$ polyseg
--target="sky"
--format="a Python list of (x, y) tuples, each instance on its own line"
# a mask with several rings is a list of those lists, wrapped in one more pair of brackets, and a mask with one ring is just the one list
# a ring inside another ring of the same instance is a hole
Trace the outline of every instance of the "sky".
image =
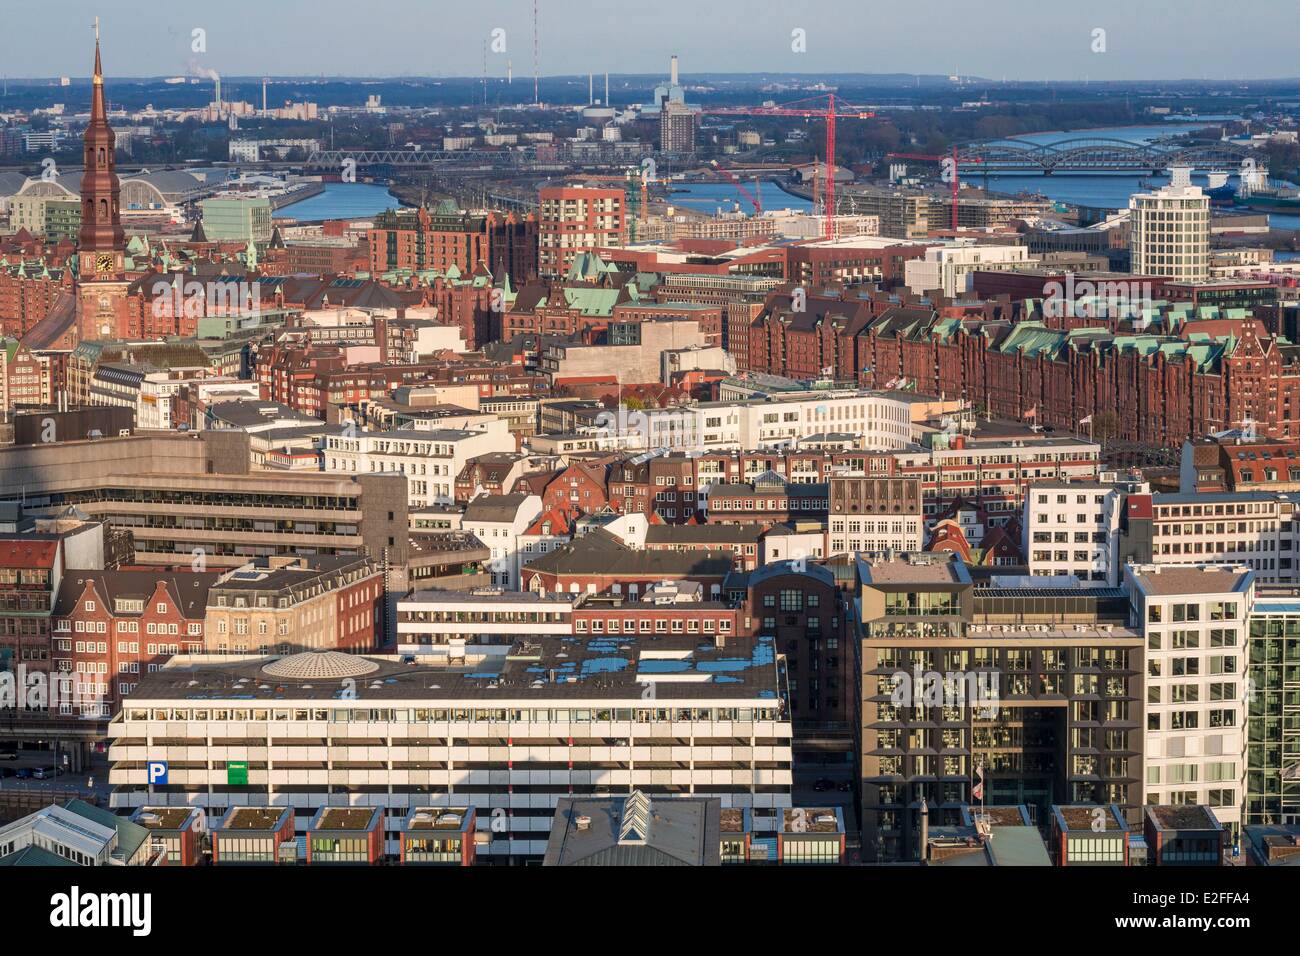
[[(1259, 79), (1300, 76), (1300, 11), (1292, 0), (906, 0), (538, 0), (541, 74), (665, 73), (670, 54), (680, 55), (682, 72), (910, 73), (975, 75), (997, 80)], [(486, 46), (497, 40), (487, 52), (489, 76), (504, 76), (510, 60), (516, 80), (533, 75), (532, 1), (526, 0), (117, 0), (0, 0), (0, 72), (11, 77), (84, 76), (90, 72), (93, 17), (100, 14), (106, 74), (122, 76), (181, 75), (213, 70), (224, 76), (297, 75), (368, 76), (480, 76)]]

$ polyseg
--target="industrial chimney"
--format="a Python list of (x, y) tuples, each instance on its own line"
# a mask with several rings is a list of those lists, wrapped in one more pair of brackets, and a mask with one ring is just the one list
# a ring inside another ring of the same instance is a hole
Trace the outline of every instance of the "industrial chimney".
[(674, 86), (678, 85), (678, 79), (679, 75), (678, 68), (678, 56), (674, 54), (671, 58), (670, 65), (670, 85)]

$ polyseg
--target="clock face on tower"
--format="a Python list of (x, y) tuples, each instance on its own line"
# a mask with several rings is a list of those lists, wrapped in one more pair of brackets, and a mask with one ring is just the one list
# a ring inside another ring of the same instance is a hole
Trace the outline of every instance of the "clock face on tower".
[(95, 269), (98, 274), (104, 274), (111, 273), (114, 268), (114, 262), (115, 256), (111, 253), (101, 253), (96, 256)]

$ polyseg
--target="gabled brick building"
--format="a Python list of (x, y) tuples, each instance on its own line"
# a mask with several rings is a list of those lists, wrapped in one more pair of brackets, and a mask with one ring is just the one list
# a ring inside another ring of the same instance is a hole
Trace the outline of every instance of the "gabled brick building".
[[(128, 570), (120, 571), (71, 571), (64, 577), (54, 608), (52, 669), (75, 682), (74, 692), (83, 716), (110, 716), (138, 682), (140, 674), (154, 671), (175, 654), (201, 653), (204, 646), (204, 624), (209, 589), (220, 575), (213, 573), (193, 573)], [(98, 713), (94, 713), (95, 701), (100, 701)]]

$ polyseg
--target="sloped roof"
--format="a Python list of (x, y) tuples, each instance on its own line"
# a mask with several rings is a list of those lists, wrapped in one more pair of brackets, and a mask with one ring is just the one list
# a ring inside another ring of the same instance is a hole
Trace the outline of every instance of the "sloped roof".
[(0, 567), (11, 569), (52, 569), (60, 542), (53, 540), (45, 540), (27, 537), (0, 539)]
[(562, 798), (558, 801), (543, 866), (720, 866), (721, 801), (717, 798), (679, 797), (653, 799), (635, 790), (626, 797), (590, 798)]
[(536, 518), (522, 534), (538, 536), (542, 535), (565, 536), (572, 534), (572, 527), (565, 512), (554, 508), (544, 512)]
[(52, 347), (74, 327), (76, 319), (76, 303), (72, 293), (60, 291), (46, 316), (29, 330), (22, 338), (22, 344), (29, 349), (43, 349)]

